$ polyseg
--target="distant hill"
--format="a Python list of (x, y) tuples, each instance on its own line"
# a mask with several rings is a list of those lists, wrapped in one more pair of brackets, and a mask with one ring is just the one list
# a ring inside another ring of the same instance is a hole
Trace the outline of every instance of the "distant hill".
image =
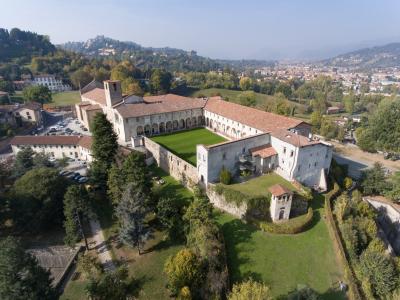
[(400, 43), (393, 43), (385, 45), (368, 48), (365, 48), (344, 54), (322, 61), (323, 64), (328, 65), (340, 67), (345, 67), (357, 69), (370, 69), (375, 68), (396, 67), (400, 67)]
[(17, 58), (19, 59), (24, 58), (29, 59), (34, 56), (39, 56), (44, 55), (55, 52), (56, 48), (50, 41), (48, 36), (42, 35), (37, 34), (29, 31), (24, 31), (17, 28), (14, 28), (9, 31), (3, 28), (0, 28), (0, 62), (3, 61), (3, 62)]
[(84, 42), (68, 42), (57, 46), (63, 49), (80, 53), (92, 57), (105, 57), (110, 56), (119, 58), (132, 60), (137, 67), (161, 67), (173, 71), (201, 71), (206, 72), (212, 70), (222, 69), (228, 67), (240, 70), (248, 68), (256, 68), (271, 65), (273, 62), (254, 60), (217, 60), (197, 55), (197, 52), (192, 50), (190, 51), (167, 47), (158, 48), (152, 47), (144, 47), (134, 42), (126, 41), (120, 41), (100, 35)]

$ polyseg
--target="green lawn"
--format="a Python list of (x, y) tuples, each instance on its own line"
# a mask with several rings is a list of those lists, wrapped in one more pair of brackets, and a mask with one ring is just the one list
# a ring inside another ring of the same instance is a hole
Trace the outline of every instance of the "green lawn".
[(217, 221), (221, 224), (226, 244), (231, 284), (240, 281), (250, 276), (269, 285), (275, 297), (285, 295), (299, 284), (306, 284), (320, 293), (322, 299), (345, 299), (344, 295), (337, 291), (339, 280), (344, 278), (341, 269), (336, 260), (331, 239), (328, 232), (327, 226), (323, 218), (323, 197), (319, 196), (314, 205), (314, 212), (315, 220), (312, 228), (301, 234), (291, 235), (268, 234), (260, 231), (230, 215), (225, 213), (216, 213)]
[(291, 183), (286, 180), (280, 176), (274, 173), (270, 173), (254, 178), (242, 183), (232, 184), (228, 186), (231, 189), (236, 190), (245, 194), (252, 196), (269, 196), (268, 188), (276, 184), (280, 184), (291, 190), (295, 191), (296, 190)]
[(69, 281), (64, 289), (63, 293), (60, 298), (60, 300), (78, 300), (85, 299), (87, 298), (85, 290), (85, 287), (88, 282), (85, 280), (76, 279), (78, 280), (71, 280)]
[[(241, 91), (224, 89), (220, 88), (211, 88), (207, 89), (204, 89), (193, 92), (188, 96), (195, 97), (204, 96), (209, 97), (219, 95), (228, 100), (232, 102), (239, 103), (239, 95), (243, 92)], [(275, 100), (274, 96), (259, 93), (255, 93), (256, 99), (256, 106), (262, 109), (264, 109), (269, 105), (273, 104)], [(287, 100), (286, 102), (297, 107), (302, 110), (304, 110), (305, 106), (296, 102)]]
[(79, 91), (68, 91), (64, 92), (61, 92), (52, 94), (52, 103), (49, 104), (52, 106), (62, 106), (73, 105), (79, 102), (80, 102), (80, 96)]
[(196, 166), (196, 145), (199, 144), (210, 145), (226, 141), (222, 136), (217, 135), (206, 129), (202, 128), (199, 128), (190, 130), (174, 133), (152, 137), (152, 140), (163, 146), (172, 152), (193, 165)]

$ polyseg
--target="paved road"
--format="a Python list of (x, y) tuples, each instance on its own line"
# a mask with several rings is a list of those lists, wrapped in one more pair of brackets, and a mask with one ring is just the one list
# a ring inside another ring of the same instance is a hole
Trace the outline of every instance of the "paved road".
[(94, 248), (98, 254), (99, 259), (103, 266), (106, 271), (109, 270), (115, 270), (115, 266), (112, 260), (111, 252), (108, 247), (103, 234), (100, 224), (98, 220), (91, 219), (90, 222), (90, 226), (92, 234), (91, 241), (91, 247), (93, 250), (93, 246), (95, 247)]

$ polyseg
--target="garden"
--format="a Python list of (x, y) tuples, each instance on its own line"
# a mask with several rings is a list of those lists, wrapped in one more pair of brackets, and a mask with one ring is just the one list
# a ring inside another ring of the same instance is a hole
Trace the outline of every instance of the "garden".
[(151, 139), (162, 146), (166, 148), (170, 151), (188, 162), (196, 167), (196, 146), (199, 144), (207, 145), (211, 145), (226, 141), (226, 139), (220, 136), (215, 134), (208, 130), (204, 128), (197, 128), (195, 129), (152, 137)]

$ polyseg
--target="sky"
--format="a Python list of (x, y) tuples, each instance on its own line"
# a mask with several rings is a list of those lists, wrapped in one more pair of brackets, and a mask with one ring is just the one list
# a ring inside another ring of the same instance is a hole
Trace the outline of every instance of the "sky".
[(14, 27), (39, 33), (49, 35), (52, 42), (57, 44), (69, 41), (83, 41), (98, 35), (103, 35), (116, 39), (135, 42), (144, 46), (161, 47), (166, 46), (188, 50), (195, 50), (200, 55), (213, 58), (234, 59), (286, 59), (291, 60), (327, 58), (351, 50), (393, 42), (400, 42), (400, 0), (234, 0), (204, 0), (198, 1), (168, 0), (0, 0), (2, 11), (0, 22), (0, 27), (10, 29)]

